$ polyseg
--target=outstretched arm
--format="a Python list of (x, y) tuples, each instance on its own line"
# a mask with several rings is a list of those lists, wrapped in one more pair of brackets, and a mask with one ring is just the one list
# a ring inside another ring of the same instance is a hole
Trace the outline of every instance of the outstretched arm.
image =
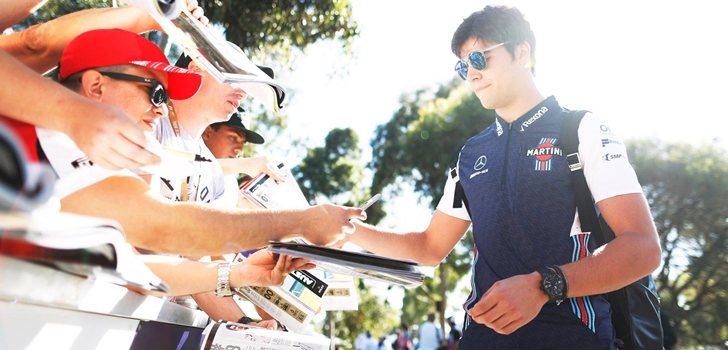
[(84, 10), (68, 14), (44, 23), (34, 25), (26, 29), (0, 38), (0, 47), (29, 67), (39, 73), (43, 73), (57, 65), (64, 47), (74, 38), (80, 34), (92, 29), (120, 28), (135, 32), (143, 32), (159, 28), (156, 23), (144, 10), (133, 7), (124, 7), (120, 8), (101, 8)]
[[(74, 38), (80, 34), (90, 30), (98, 29), (119, 28), (138, 33), (154, 30), (160, 30), (158, 23), (142, 9), (134, 7), (119, 7), (117, 8), (100, 8), (84, 10), (65, 15), (44, 23), (33, 25), (25, 30), (0, 37), (0, 48), (12, 55), (36, 72), (43, 73), (57, 65), (64, 47)], [(209, 22), (204, 15), (204, 11), (198, 5), (196, 0), (187, 0), (188, 9), (192, 12), (193, 16), (205, 24)], [(38, 3), (39, 1), (22, 0), (9, 3), (18, 3), (14, 12), (19, 12), (18, 16), (24, 13), (24, 17), (30, 13), (24, 8), (29, 8), (30, 3)], [(4, 4), (4, 10), (9, 6)]]
[(68, 195), (61, 200), (62, 210), (87, 215), (114, 219), (121, 224), (130, 243), (141, 248), (162, 252), (170, 252), (190, 256), (206, 256), (233, 253), (265, 246), (271, 240), (278, 241), (295, 238), (304, 238), (313, 244), (324, 245), (333, 243), (343, 238), (344, 234), (355, 229), (349, 220), (353, 218), (365, 219), (365, 215), (358, 209), (327, 204), (294, 210), (258, 210), (252, 211), (219, 209), (202, 203), (186, 202), (172, 202), (149, 193), (149, 187), (140, 177), (115, 175)]
[(436, 209), (428, 226), (424, 231), (402, 232), (387, 231), (357, 221), (355, 233), (347, 238), (352, 242), (377, 254), (396, 258), (413, 260), (426, 265), (437, 265), (446, 257), (470, 226), (470, 222), (450, 216)]
[(43, 5), (48, 0), (15, 0), (13, 1), (5, 1), (3, 4), (3, 8), (2, 15), (0, 15), (0, 30), (3, 30), (15, 24), (31, 14), (35, 8)]
[[(90, 159), (100, 165), (111, 169), (124, 168), (136, 168), (142, 165), (159, 163), (159, 157), (149, 152), (142, 147), (148, 143), (141, 128), (132, 122), (127, 115), (117, 108), (110, 105), (91, 100), (39, 75), (0, 49), (0, 75), (5, 80), (0, 86), (0, 114), (31, 124), (64, 132), (71, 137)], [(43, 103), (38, 103), (39, 94), (43, 95)]]
[[(215, 291), (217, 282), (217, 270), (219, 262), (202, 262), (175, 257), (151, 255), (142, 255), (141, 258), (149, 268), (153, 272), (164, 281), (171, 288), (167, 295), (185, 295)], [(230, 275), (230, 288), (237, 288), (245, 286), (269, 286), (282, 284), (285, 277), (294, 270), (309, 269), (313, 267), (308, 260), (299, 258), (295, 259), (285, 255), (275, 258), (272, 253), (264, 250), (252, 254), (245, 262), (231, 264)]]

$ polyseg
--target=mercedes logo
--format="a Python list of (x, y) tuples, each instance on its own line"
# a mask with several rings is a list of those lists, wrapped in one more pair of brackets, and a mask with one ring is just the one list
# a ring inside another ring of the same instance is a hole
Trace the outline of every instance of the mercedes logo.
[(487, 159), (485, 155), (481, 155), (476, 161), (474, 166), (474, 170), (478, 171), (484, 168), (486, 164), (487, 160)]

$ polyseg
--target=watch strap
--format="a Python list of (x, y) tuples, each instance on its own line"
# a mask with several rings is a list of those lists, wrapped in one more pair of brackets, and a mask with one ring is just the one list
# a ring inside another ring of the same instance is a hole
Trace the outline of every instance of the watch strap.
[(218, 264), (217, 273), (217, 283), (215, 293), (216, 297), (225, 297), (232, 296), (232, 291), (230, 288), (230, 262), (223, 262)]
[(561, 295), (559, 299), (559, 303), (567, 299), (568, 291), (568, 281), (565, 274), (564, 274), (562, 269), (557, 265), (554, 265), (550, 267), (550, 268), (557, 273), (560, 277), (563, 283), (562, 295)]
[[(541, 285), (541, 289), (549, 298), (549, 302), (555, 302), (557, 306), (566, 299), (567, 291), (568, 289), (565, 276), (559, 266), (554, 265), (554, 266), (543, 267), (536, 271), (542, 276)], [(559, 280), (562, 287), (560, 291), (556, 295), (556, 291), (552, 290), (545, 285), (549, 284), (553, 284), (555, 280)]]

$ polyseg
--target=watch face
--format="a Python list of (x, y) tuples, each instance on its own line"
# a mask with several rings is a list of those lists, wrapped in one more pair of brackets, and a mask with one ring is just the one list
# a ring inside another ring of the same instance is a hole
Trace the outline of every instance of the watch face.
[(559, 277), (555, 276), (552, 275), (544, 281), (544, 287), (548, 292), (549, 295), (559, 295), (562, 293), (560, 293), (563, 288), (563, 283)]
[(549, 297), (549, 299), (553, 301), (558, 299), (562, 296), (564, 288), (564, 281), (558, 274), (550, 270), (542, 272), (542, 287), (544, 291)]

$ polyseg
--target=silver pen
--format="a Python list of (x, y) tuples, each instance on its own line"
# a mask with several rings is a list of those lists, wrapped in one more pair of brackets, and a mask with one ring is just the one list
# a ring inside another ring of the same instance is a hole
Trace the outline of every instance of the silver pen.
[(375, 203), (381, 198), (381, 194), (379, 193), (377, 193), (368, 200), (358, 208), (361, 210), (365, 210)]

